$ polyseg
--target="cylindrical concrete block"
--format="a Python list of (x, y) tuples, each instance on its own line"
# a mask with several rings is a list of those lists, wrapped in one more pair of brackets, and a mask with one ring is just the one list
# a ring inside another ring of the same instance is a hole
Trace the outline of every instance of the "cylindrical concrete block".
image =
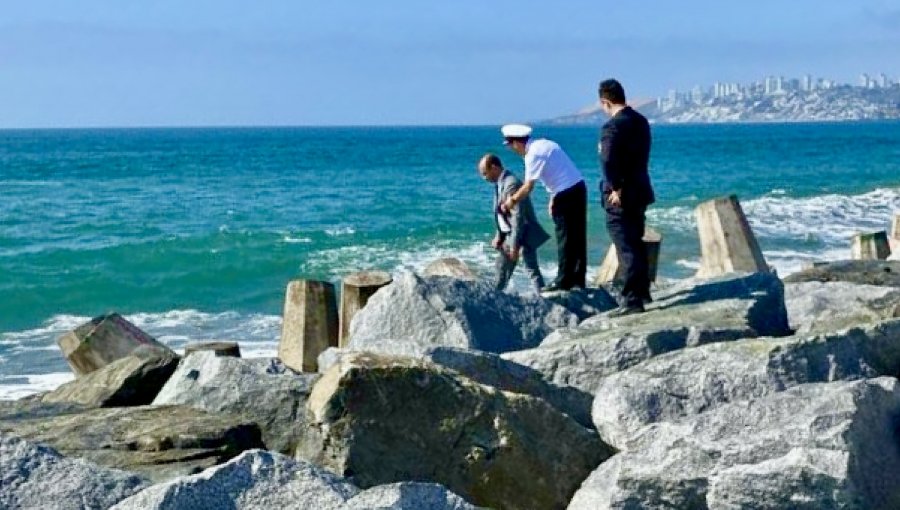
[[(595, 285), (600, 285), (612, 282), (621, 284), (623, 277), (623, 272), (615, 245), (611, 244), (608, 250), (595, 279)], [(646, 226), (643, 239), (647, 251), (648, 273), (649, 281), (653, 282), (656, 280), (660, 247), (663, 236), (651, 228)]]
[(871, 233), (863, 233), (855, 235), (852, 239), (851, 246), (851, 259), (860, 260), (882, 260), (887, 259), (891, 252), (888, 242), (887, 232), (883, 231)]
[(130, 355), (139, 350), (144, 352), (157, 351), (164, 356), (177, 356), (174, 352), (165, 345), (159, 342), (117, 313), (99, 316), (60, 337), (57, 342), (76, 377), (92, 372), (112, 362)]
[(738, 271), (755, 272), (768, 272), (769, 268), (764, 258), (757, 241), (736, 196), (732, 195), (727, 197), (719, 198), (702, 203), (695, 209), (702, 256), (700, 269), (696, 275), (701, 278), (707, 278)]
[(389, 273), (381, 271), (363, 271), (349, 275), (342, 280), (341, 289), (340, 320), (339, 339), (338, 343), (339, 347), (345, 347), (349, 341), (349, 331), (351, 322), (356, 313), (363, 308), (371, 296), (379, 289), (391, 283), (392, 278)]
[(185, 346), (185, 357), (193, 352), (204, 351), (213, 351), (217, 357), (241, 357), (240, 349), (237, 342), (215, 341), (213, 342), (202, 342), (192, 343)]
[(283, 319), (282, 335), (279, 345), (278, 356), (286, 366), (296, 371), (305, 372), (317, 372), (317, 356), (329, 347), (338, 346), (338, 317), (334, 285), (323, 281), (297, 280), (289, 282), (286, 292)]

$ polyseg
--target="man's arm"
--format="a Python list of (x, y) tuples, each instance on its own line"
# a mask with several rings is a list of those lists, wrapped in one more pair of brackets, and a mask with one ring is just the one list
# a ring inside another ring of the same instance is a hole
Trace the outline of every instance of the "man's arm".
[(536, 180), (530, 180), (523, 183), (519, 189), (505, 200), (503, 204), (503, 210), (508, 212), (513, 210), (514, 207), (531, 193), (535, 185)]
[[(523, 208), (517, 205), (510, 210), (510, 225), (511, 229), (509, 233), (509, 238), (511, 241), (511, 252), (517, 254), (522, 247), (525, 230), (524, 229), (524, 215)], [(513, 196), (522, 188), (522, 184), (515, 180), (510, 180), (509, 185), (504, 188), (504, 196)]]

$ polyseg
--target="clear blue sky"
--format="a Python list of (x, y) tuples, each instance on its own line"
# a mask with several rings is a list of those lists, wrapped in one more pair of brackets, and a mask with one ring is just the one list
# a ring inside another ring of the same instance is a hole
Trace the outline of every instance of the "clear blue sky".
[(230, 125), (463, 124), (538, 119), (576, 111), (594, 101), (597, 81), (608, 76), (620, 77), (631, 97), (655, 97), (669, 90), (722, 80), (745, 82), (770, 74), (797, 76), (808, 73), (854, 83), (860, 72), (900, 75), (900, 0), (639, 1), (563, 0), (557, 2), (522, 0), (457, 0), (442, 2), (423, 0), (292, 0), (143, 0), (9, 0), (0, 7), (0, 127)]

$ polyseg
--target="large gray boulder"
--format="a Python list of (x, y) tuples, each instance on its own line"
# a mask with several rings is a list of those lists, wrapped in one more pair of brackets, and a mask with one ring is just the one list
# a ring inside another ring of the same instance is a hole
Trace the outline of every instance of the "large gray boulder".
[[(590, 428), (594, 427), (591, 415), (593, 395), (573, 387), (555, 384), (544, 379), (543, 374), (533, 369), (505, 359), (494, 353), (449, 347), (435, 347), (424, 350), (420, 357), (424, 360), (454, 371), (478, 383), (509, 392), (530, 395), (544, 400), (558, 410), (568, 415), (581, 425)], [(318, 359), (319, 369), (323, 373), (345, 358), (352, 358), (362, 351), (331, 348), (321, 354)], [(378, 350), (379, 355), (388, 355), (403, 356), (406, 349), (395, 349), (395, 343)]]
[(619, 305), (616, 300), (605, 288), (587, 288), (587, 289), (564, 291), (558, 291), (542, 293), (544, 299), (564, 307), (575, 315), (580, 322), (588, 318), (613, 309)]
[(402, 482), (373, 487), (364, 491), (348, 500), (341, 510), (368, 510), (372, 509), (385, 510), (476, 510), (480, 508), (470, 504), (462, 498), (438, 484), (407, 482)]
[(210, 468), (198, 474), (182, 477), (150, 487), (112, 507), (117, 510), (175, 510), (179, 509), (212, 510), (227, 508), (238, 510), (262, 510), (296, 508), (313, 508), (317, 510), (341, 509), (345, 501), (358, 493), (359, 489), (343, 479), (316, 466), (275, 453), (259, 450), (250, 450), (224, 464)]
[(811, 282), (791, 283), (785, 285), (785, 298), (791, 327), (800, 333), (835, 331), (853, 326), (876, 322), (889, 318), (900, 317), (900, 288), (896, 287), (858, 284), (838, 281), (830, 282), (809, 281)]
[(318, 374), (297, 374), (275, 359), (245, 359), (234, 357), (218, 356), (213, 351), (199, 351), (191, 354), (184, 359), (154, 400), (152, 405), (167, 405), (180, 404), (214, 413), (226, 413), (239, 414), (259, 425), (266, 448), (273, 451), (289, 454), (296, 448), (298, 433), (305, 426), (306, 401)]
[(511, 509), (564, 507), (585, 476), (613, 453), (594, 433), (540, 399), (480, 385), (456, 373), (420, 359), (359, 354), (334, 365), (315, 386), (308, 402), (314, 421), (297, 456), (323, 466), (340, 475), (349, 475), (360, 488), (410, 480), (439, 483), (477, 505)]
[(573, 386), (592, 395), (605, 377), (663, 353), (705, 344), (762, 336), (782, 336), (790, 334), (782, 284), (776, 276), (768, 273), (733, 274), (711, 280), (687, 280), (661, 290), (645, 313), (614, 318), (603, 315), (590, 318), (573, 328), (559, 330), (549, 335), (538, 348), (502, 354), (503, 358), (535, 369), (554, 383)]
[(50, 447), (33, 444), (16, 437), (0, 434), (0, 509), (45, 508), (80, 510), (86, 508), (107, 508), (147, 486), (147, 481), (135, 475), (117, 470), (100, 467), (80, 459), (65, 458)]
[(46, 404), (33, 399), (26, 401), (0, 401), (0, 432), (38, 443), (45, 443), (65, 455), (84, 458), (102, 466), (135, 472), (156, 482), (201, 471), (206, 468), (226, 461), (246, 450), (263, 447), (258, 425), (240, 416), (228, 414), (211, 414), (185, 406), (147, 406), (124, 408), (105, 408), (87, 409), (69, 404)]
[(569, 510), (624, 508), (734, 509), (741, 508), (842, 509), (900, 509), (900, 445), (897, 438), (897, 419), (900, 414), (900, 388), (896, 379), (887, 377), (869, 380), (801, 385), (763, 398), (724, 405), (678, 424), (660, 423), (648, 427), (634, 438), (631, 450), (617, 454), (588, 477), (570, 503)]
[(629, 449), (630, 438), (648, 424), (659, 422), (678, 422), (727, 403), (763, 397), (803, 383), (849, 380), (900, 374), (900, 320), (890, 320), (865, 328), (854, 328), (826, 335), (788, 337), (784, 339), (760, 339), (712, 344), (666, 354), (605, 378), (598, 387), (593, 406), (593, 419), (601, 438), (619, 449)]
[(900, 287), (900, 261), (868, 260), (846, 260), (817, 265), (811, 268), (787, 276), (784, 281), (788, 283), (794, 283), (814, 281), (823, 282), (829, 282), (840, 281), (859, 284)]
[(109, 407), (146, 405), (151, 403), (178, 365), (179, 359), (177, 355), (154, 350), (144, 353), (136, 353), (115, 361), (65, 384), (50, 392), (43, 394), (41, 400), (46, 403), (70, 402), (92, 407)]
[[(384, 340), (395, 340), (422, 348), (445, 346), (475, 349), (496, 353), (535, 347), (554, 329), (577, 325), (577, 317), (566, 309), (535, 296), (518, 296), (497, 291), (485, 283), (468, 282), (445, 277), (419, 277), (409, 272), (400, 275), (389, 285), (378, 290), (352, 321), (348, 346), (352, 349), (376, 351)], [(422, 349), (413, 349), (412, 355), (420, 354)]]

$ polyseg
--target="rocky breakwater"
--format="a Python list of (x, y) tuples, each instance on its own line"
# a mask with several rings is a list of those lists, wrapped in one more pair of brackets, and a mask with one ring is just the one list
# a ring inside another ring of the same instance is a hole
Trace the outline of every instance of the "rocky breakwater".
[[(795, 275), (783, 283), (772, 273), (731, 274), (708, 280), (686, 280), (656, 291), (646, 314), (607, 317), (612, 300), (602, 289), (537, 298), (500, 294), (478, 282), (404, 274), (375, 293), (353, 321), (348, 348), (328, 350), (319, 357), (319, 374), (297, 374), (275, 359), (224, 358), (204, 351), (179, 359), (116, 319), (115, 327), (137, 339), (113, 352), (90, 354), (97, 365), (57, 391), (0, 405), (0, 507), (29, 508), (46, 492), (59, 508), (259, 508), (530, 509), (677, 508), (681, 509), (800, 508), (900, 508), (900, 385), (900, 318), (895, 318), (900, 292), (891, 262), (840, 262)], [(103, 349), (96, 340), (84, 348), (68, 342), (66, 353)], [(89, 335), (102, 320), (79, 330)], [(151, 355), (135, 351), (152, 344)]]

